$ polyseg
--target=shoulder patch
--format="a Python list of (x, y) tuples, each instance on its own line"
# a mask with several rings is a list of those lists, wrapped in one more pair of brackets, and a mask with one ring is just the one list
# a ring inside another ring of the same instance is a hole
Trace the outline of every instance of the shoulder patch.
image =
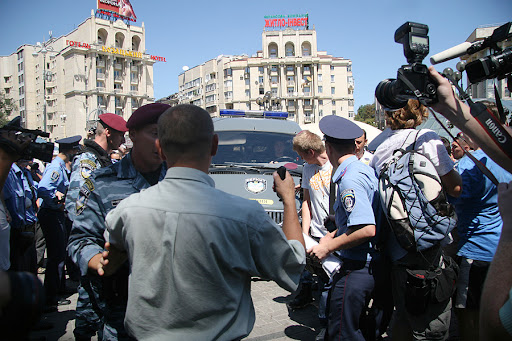
[(60, 173), (57, 171), (53, 171), (50, 178), (52, 182), (54, 182), (58, 180), (60, 176)]
[(79, 215), (85, 210), (88, 199), (90, 195), (94, 190), (95, 189), (94, 185), (91, 180), (87, 178), (84, 183), (80, 189), (78, 197), (76, 203), (76, 215)]
[(92, 172), (93, 171), (97, 168), (95, 163), (88, 159), (82, 159), (84, 160), (80, 160), (80, 165), (79, 163), (80, 170), (80, 174), (83, 179), (85, 179), (89, 178)]
[(355, 194), (353, 189), (345, 189), (341, 194), (341, 203), (342, 201), (344, 207), (347, 212), (352, 212), (353, 209), (355, 205)]

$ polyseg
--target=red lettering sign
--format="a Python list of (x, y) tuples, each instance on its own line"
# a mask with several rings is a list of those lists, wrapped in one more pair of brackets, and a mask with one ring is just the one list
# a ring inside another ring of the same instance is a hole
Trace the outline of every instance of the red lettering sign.
[(80, 47), (88, 49), (90, 49), (90, 45), (87, 43), (80, 42), (74, 41), (66, 40), (66, 44), (73, 47)]
[(264, 19), (265, 21), (265, 27), (292, 27), (307, 26), (308, 24), (308, 17), (303, 17), (299, 18), (290, 18), (286, 19), (282, 18), (276, 19)]

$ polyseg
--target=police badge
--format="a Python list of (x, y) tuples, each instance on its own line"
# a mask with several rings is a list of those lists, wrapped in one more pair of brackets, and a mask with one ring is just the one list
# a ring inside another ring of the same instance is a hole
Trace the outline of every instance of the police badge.
[(346, 211), (351, 213), (353, 209), (355, 204), (355, 194), (353, 189), (345, 189), (341, 194), (341, 200)]

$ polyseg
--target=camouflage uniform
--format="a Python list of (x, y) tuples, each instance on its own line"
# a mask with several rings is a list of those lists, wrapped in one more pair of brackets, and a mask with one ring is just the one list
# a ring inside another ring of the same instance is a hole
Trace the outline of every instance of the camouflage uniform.
[[(121, 200), (150, 186), (146, 179), (136, 170), (132, 162), (130, 153), (120, 161), (107, 167), (96, 170), (84, 183), (79, 192), (74, 211), (76, 215), (69, 240), (68, 251), (74, 262), (78, 265), (83, 276), (87, 274), (91, 277), (100, 278), (96, 274), (88, 273), (88, 263), (91, 258), (104, 250), (105, 217), (110, 210), (116, 207)], [(102, 289), (99, 296), (99, 301), (105, 303), (104, 319), (103, 340), (129, 339), (123, 325), (127, 301), (127, 291), (129, 266), (126, 262), (116, 273), (111, 276), (102, 278)], [(166, 167), (161, 167), (159, 180), (163, 179), (166, 173)]]
[[(101, 281), (93, 276), (80, 276), (80, 283), (77, 289), (78, 293), (78, 297), (76, 309), (74, 334), (77, 339), (89, 339), (98, 332), (98, 339), (102, 339), (102, 312), (104, 309), (104, 304), (99, 298), (99, 294), (101, 290)], [(112, 164), (107, 152), (93, 140), (87, 139), (84, 143), (85, 148), (75, 156), (72, 166), (72, 172), (70, 178), (70, 183), (66, 198), (65, 204), (69, 219), (74, 220), (76, 209), (76, 202), (80, 188), (84, 183), (86, 179), (90, 177), (91, 173), (97, 169), (108, 166)]]

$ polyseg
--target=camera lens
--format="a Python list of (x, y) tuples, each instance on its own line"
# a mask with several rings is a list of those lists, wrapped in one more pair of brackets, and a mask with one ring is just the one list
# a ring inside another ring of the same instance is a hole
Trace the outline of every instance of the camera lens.
[(401, 90), (401, 83), (395, 79), (387, 79), (380, 82), (376, 88), (375, 93), (377, 100), (380, 104), (386, 108), (391, 109), (398, 109), (404, 107), (407, 103), (407, 98), (403, 98), (403, 96), (400, 96)]

